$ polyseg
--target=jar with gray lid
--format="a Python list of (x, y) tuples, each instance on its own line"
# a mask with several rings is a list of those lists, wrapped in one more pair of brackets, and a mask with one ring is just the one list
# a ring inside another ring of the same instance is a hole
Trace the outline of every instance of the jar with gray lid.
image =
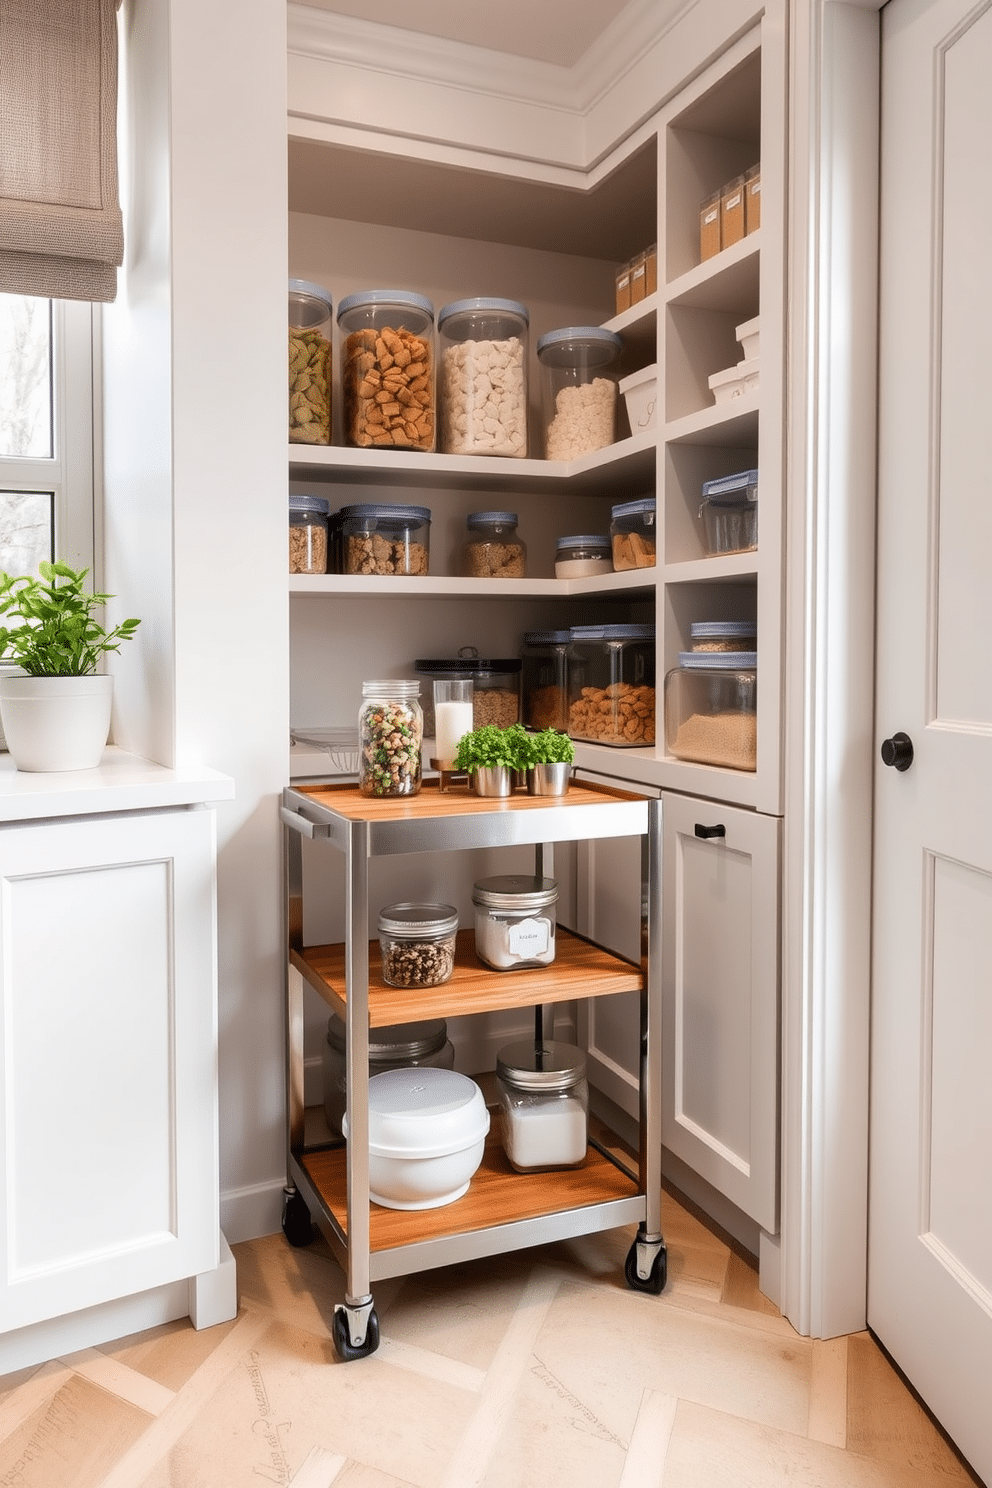
[(345, 443), (363, 448), (434, 451), (435, 439), (434, 307), (429, 299), (405, 290), (370, 290), (348, 296), (339, 303), (337, 318), (341, 332), (342, 380)]
[(573, 1045), (552, 1041), (530, 1042), (508, 1045), (498, 1052), (496, 1065), (500, 1135), (508, 1161), (518, 1172), (577, 1167), (586, 1157), (589, 1095), (584, 1051)]
[(303, 494), (289, 494), (289, 573), (294, 574), (322, 574), (328, 571), (329, 521), (329, 499)]
[(290, 442), (329, 445), (331, 440), (332, 332), (332, 299), (320, 285), (292, 278), (288, 285), (289, 352), (289, 405), (288, 436)]
[(378, 918), (378, 925), (383, 981), (394, 987), (430, 987), (449, 981), (454, 965), (458, 912), (453, 906), (445, 904), (406, 902), (383, 907)]
[(480, 960), (493, 969), (502, 971), (550, 964), (555, 960), (557, 885), (556, 879), (527, 875), (498, 875), (475, 881), (472, 894), (475, 911), (475, 950)]
[(522, 720), (526, 728), (538, 731), (552, 728), (560, 732), (568, 732), (568, 668), (571, 649), (571, 630), (526, 631), (521, 650), (522, 674)]
[(460, 564), (462, 576), (495, 579), (524, 577), (526, 566), (526, 546), (517, 531), (518, 514), (508, 511), (473, 512), (466, 517), (467, 536), (463, 545)]
[[(369, 1076), (396, 1068), (424, 1066), (452, 1069), (454, 1064), (454, 1049), (448, 1037), (446, 1020), (437, 1019), (370, 1029), (369, 1054)], [(329, 1128), (335, 1136), (340, 1135), (342, 1118), (347, 1104), (345, 1025), (336, 1015), (329, 1019), (323, 1056), (324, 1109)]]
[(537, 352), (543, 375), (543, 407), (546, 459), (568, 461), (612, 444), (615, 440), (618, 366), (622, 345), (620, 336), (599, 326), (566, 327), (546, 333), (538, 341)]
[(476, 298), (456, 301), (444, 306), (437, 315), (440, 349), (438, 397), (442, 452), (458, 455), (483, 455), (522, 458), (527, 454), (527, 338), (529, 315), (525, 305), (509, 299)]

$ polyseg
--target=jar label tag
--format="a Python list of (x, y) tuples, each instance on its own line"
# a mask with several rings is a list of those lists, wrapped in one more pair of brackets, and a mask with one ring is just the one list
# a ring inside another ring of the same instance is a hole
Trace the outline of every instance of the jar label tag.
[(545, 954), (549, 950), (550, 936), (550, 921), (546, 918), (528, 918), (512, 923), (508, 929), (508, 948), (511, 954), (524, 958)]

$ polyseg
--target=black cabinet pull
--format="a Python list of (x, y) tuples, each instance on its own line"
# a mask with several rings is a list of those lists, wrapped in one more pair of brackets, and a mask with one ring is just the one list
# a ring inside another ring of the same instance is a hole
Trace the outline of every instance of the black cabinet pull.
[(697, 838), (705, 839), (716, 838), (725, 838), (726, 834), (726, 830), (724, 824), (716, 824), (712, 826), (707, 826), (697, 823), (694, 828), (695, 834)]
[(902, 730), (882, 742), (880, 749), (881, 760), (888, 767), (892, 767), (901, 772), (907, 770), (913, 762), (914, 754), (913, 744), (909, 736)]

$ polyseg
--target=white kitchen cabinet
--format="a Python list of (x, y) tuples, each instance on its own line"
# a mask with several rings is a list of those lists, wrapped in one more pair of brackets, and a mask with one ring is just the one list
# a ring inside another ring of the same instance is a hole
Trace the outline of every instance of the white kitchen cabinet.
[[(98, 770), (56, 775), (23, 775), (5, 757), (0, 765), (0, 1188), (0, 1371), (31, 1359), (31, 1327), (187, 1279), (190, 1312), (199, 1326), (234, 1314), (233, 1266), (219, 1230), (215, 880), (215, 815), (206, 801), (230, 794), (230, 781), (207, 772), (185, 776), (108, 749)], [(51, 1356), (51, 1330), (41, 1357)]]

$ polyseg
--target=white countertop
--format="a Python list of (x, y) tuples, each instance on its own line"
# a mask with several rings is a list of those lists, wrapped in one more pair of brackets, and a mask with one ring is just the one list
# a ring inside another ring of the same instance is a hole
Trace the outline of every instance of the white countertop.
[(172, 770), (113, 746), (106, 747), (99, 767), (87, 770), (60, 772), (27, 772), (17, 770), (9, 754), (0, 754), (0, 824), (38, 819), (191, 805), (234, 798), (234, 780), (203, 765)]

